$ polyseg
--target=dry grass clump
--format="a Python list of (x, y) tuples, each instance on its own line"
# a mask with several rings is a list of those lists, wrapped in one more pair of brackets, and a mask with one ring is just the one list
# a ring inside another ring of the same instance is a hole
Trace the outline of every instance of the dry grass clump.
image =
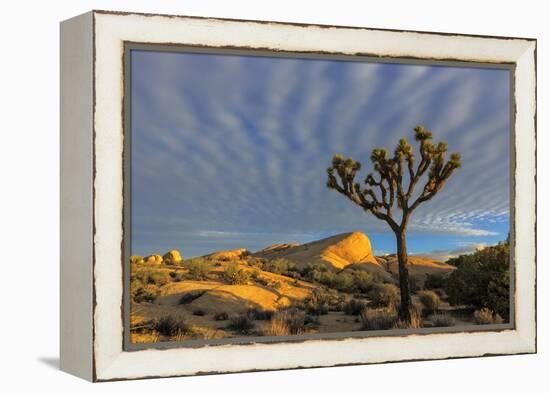
[(369, 331), (376, 330), (387, 330), (392, 328), (398, 321), (398, 316), (395, 307), (384, 307), (386, 308), (372, 309), (363, 309), (360, 314), (361, 325), (360, 330), (365, 330)]
[(264, 328), (263, 333), (266, 336), (286, 336), (290, 335), (290, 330), (286, 320), (284, 316), (283, 317), (280, 313), (276, 313), (270, 321), (268, 325)]
[(159, 291), (157, 286), (153, 284), (144, 284), (140, 281), (131, 281), (130, 292), (131, 296), (134, 301), (138, 303), (145, 302), (153, 302), (157, 298)]
[(433, 323), (434, 327), (446, 327), (453, 326), (457, 323), (456, 322), (454, 318), (447, 314), (435, 314), (431, 316), (430, 321)]
[(263, 331), (263, 334), (267, 336), (280, 336), (297, 335), (306, 333), (307, 331), (306, 323), (307, 323), (306, 313), (298, 308), (291, 308), (279, 311), (274, 314), (269, 323)]
[[(177, 341), (193, 339), (204, 339), (202, 340), (221, 338), (225, 337), (225, 333), (219, 330), (206, 327), (189, 324), (182, 316), (166, 315), (152, 321), (149, 327), (145, 330), (138, 333), (132, 333), (132, 342), (156, 342), (168, 340), (173, 341)], [(135, 340), (142, 340), (140, 341), (133, 341)]]
[(207, 327), (193, 325), (190, 332), (188, 334), (174, 337), (174, 340), (177, 341), (189, 339), (199, 339), (203, 340), (218, 339), (223, 338), (227, 335), (222, 331), (218, 330)]
[(423, 327), (423, 323), (420, 310), (416, 307), (412, 306), (409, 311), (411, 318), (410, 322), (403, 321), (399, 319), (394, 323), (394, 328), (399, 329), (417, 329)]
[(503, 318), (499, 314), (494, 312), (487, 308), (483, 308), (480, 310), (476, 310), (473, 315), (474, 323), (478, 325), (496, 324), (500, 324), (504, 322)]
[(164, 336), (168, 336), (169, 337), (187, 335), (191, 333), (191, 329), (190, 325), (186, 322), (184, 318), (180, 316), (170, 315), (166, 315), (155, 319), (152, 323), (152, 329), (157, 332)]
[(169, 272), (166, 270), (154, 268), (142, 268), (135, 273), (132, 278), (140, 281), (144, 284), (153, 284), (157, 286), (162, 286), (172, 281)]
[(439, 308), (441, 304), (441, 301), (438, 295), (434, 291), (428, 290), (423, 290), (418, 292), (419, 299), (422, 304), (427, 312), (432, 313), (436, 312)]
[(152, 332), (131, 332), (130, 335), (130, 342), (133, 343), (155, 343), (160, 341), (160, 335), (159, 333), (155, 331), (150, 331)]

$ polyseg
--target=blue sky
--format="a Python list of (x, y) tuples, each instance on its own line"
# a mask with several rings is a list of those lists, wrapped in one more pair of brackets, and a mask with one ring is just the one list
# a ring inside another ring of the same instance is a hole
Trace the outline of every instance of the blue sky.
[(337, 193), (326, 188), (326, 168), (335, 153), (351, 156), (362, 163), (361, 180), (371, 169), (369, 155), (374, 147), (387, 147), (392, 151), (399, 138), (406, 136), (416, 149), (412, 129), (420, 123), (433, 131), (435, 141), (443, 139), (449, 143), (449, 150), (461, 152), (463, 165), (433, 199), (416, 210), (409, 225), (409, 253), (428, 255), (441, 259), (505, 239), (509, 229), (509, 186), (510, 156), (509, 109), (510, 88), (508, 70), (225, 55), (132, 51), (132, 210), (132, 254), (162, 253), (174, 248), (181, 250), (184, 257), (202, 255), (216, 250), (242, 247), (257, 250), (274, 243), (303, 243), (341, 232), (362, 231), (370, 237), (376, 255), (395, 251), (395, 238), (387, 225), (369, 215)]

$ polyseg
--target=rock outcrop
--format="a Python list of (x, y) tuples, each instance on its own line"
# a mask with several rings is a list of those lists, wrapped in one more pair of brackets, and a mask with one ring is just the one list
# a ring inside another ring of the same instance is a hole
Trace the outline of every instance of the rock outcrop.
[(152, 254), (144, 258), (144, 262), (147, 264), (154, 265), (161, 265), (163, 261), (163, 257), (160, 255), (156, 254)]
[(174, 249), (167, 252), (163, 257), (163, 262), (168, 265), (174, 265), (179, 263), (183, 260), (179, 251), (179, 250)]
[(285, 258), (295, 263), (300, 266), (310, 263), (319, 263), (341, 269), (351, 264), (368, 263), (378, 265), (377, 261), (373, 255), (370, 241), (366, 235), (361, 232), (351, 232), (337, 235), (316, 241), (300, 245), (292, 244), (279, 244), (268, 247), (251, 255), (270, 259), (279, 258)]
[(250, 253), (247, 249), (243, 248), (237, 249), (220, 251), (210, 254), (209, 254), (204, 257), (211, 260), (228, 261), (233, 261), (242, 259), (246, 256), (250, 255)]

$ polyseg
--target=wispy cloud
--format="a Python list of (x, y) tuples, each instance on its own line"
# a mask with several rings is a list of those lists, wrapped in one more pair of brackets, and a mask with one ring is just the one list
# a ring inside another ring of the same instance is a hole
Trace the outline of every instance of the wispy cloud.
[(502, 235), (496, 224), (508, 222), (509, 200), (509, 156), (508, 75), (502, 70), (310, 60), (147, 52), (133, 52), (132, 149), (132, 233), (134, 246), (139, 249), (162, 243), (163, 248), (183, 243), (195, 253), (225, 239), (224, 245), (239, 247), (243, 237), (229, 234), (249, 234), (248, 244), (259, 247), (265, 239), (250, 234), (272, 234), (275, 240), (286, 239), (285, 234), (318, 234), (357, 230), (373, 233), (389, 231), (385, 224), (363, 213), (359, 209), (325, 187), (325, 169), (331, 156), (338, 152), (359, 159), (364, 165), (363, 177), (368, 169), (370, 149), (379, 146), (393, 147), (398, 138), (412, 135), (412, 128), (419, 122), (434, 130), (435, 139), (446, 138), (452, 151), (460, 151), (463, 157), (463, 166), (435, 198), (416, 212), (411, 223), (411, 233), (483, 237)]

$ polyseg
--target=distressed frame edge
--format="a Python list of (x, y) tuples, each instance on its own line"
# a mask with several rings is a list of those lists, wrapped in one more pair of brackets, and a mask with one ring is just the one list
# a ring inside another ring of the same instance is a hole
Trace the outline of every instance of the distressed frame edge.
[(93, 48), (94, 44), (93, 29), (94, 12), (88, 12), (64, 21), (59, 24), (60, 62), (60, 261), (60, 316), (60, 336), (59, 345), (61, 370), (90, 381), (94, 381), (93, 348), (93, 232), (93, 102), (94, 98), (93, 87)]
[[(509, 354), (530, 353), (536, 352), (536, 314), (534, 320), (535, 324), (534, 327), (534, 332), (522, 332), (526, 335), (521, 335), (518, 337), (524, 345), (524, 352), (521, 351), (509, 353)], [(199, 372), (189, 374), (181, 373), (165, 375), (156, 375), (132, 377), (126, 378), (128, 377), (111, 377), (103, 378), (100, 374), (100, 377), (94, 376), (94, 380), (100, 381), (107, 380), (129, 379), (142, 378), (148, 378), (168, 376), (191, 375), (204, 374)], [(534, 70), (535, 73), (534, 78), (535, 82), (534, 87), (536, 90), (536, 40), (526, 40), (535, 42), (532, 46), (528, 45), (524, 52), (534, 53)], [(530, 97), (535, 99), (533, 102), (534, 106), (534, 119), (535, 119), (533, 131), (535, 144), (534, 145), (536, 151), (536, 97)], [(420, 359), (409, 359), (403, 358), (399, 360), (389, 361), (390, 362), (398, 361), (399, 362), (415, 360), (424, 360), (448, 358), (444, 356), (442, 357), (432, 357)], [(506, 353), (492, 353), (490, 354), (456, 356), (459, 357), (485, 356), (496, 355), (502, 355)], [(535, 225), (531, 234), (536, 236), (536, 215), (533, 219)], [(308, 367), (326, 367), (342, 365), (343, 364), (330, 364), (332, 365), (314, 366), (305, 366)], [(246, 370), (241, 370), (237, 371), (220, 371), (219, 373), (241, 372), (248, 371)], [(360, 364), (381, 363), (385, 363), (385, 361), (380, 362), (372, 362), (358, 363)], [(302, 368), (290, 366), (281, 368), (279, 369), (294, 368)], [(536, 185), (536, 161), (535, 163), (535, 187)], [(284, 25), (286, 23), (277, 22), (273, 22), (273, 24), (280, 24)], [(533, 253), (536, 259), (536, 247)], [(536, 208), (536, 193), (534, 202)], [(536, 268), (534, 278), (536, 283)], [(120, 359), (113, 359), (114, 363)], [(506, 39), (502, 37), (495, 37), (501, 39)], [(261, 370), (270, 370), (272, 369), (270, 368)], [(107, 14), (111, 15), (114, 14), (110, 12)], [(438, 34), (436, 33), (425, 33), (428, 34)], [(102, 375), (105, 369), (103, 369), (101, 373)], [(128, 15), (134, 15), (132, 12)], [(194, 17), (185, 17), (189, 19)], [(359, 364), (357, 363), (348, 363), (351, 364)], [(536, 296), (532, 299), (535, 300)], [(205, 19), (211, 19), (210, 17)], [(228, 21), (234, 21), (233, 19)], [(397, 35), (400, 32), (396, 32)], [(455, 36), (457, 35), (451, 34), (451, 35)], [(533, 59), (532, 55), (530, 59)], [(249, 371), (254, 371), (254, 370), (248, 370)]]

